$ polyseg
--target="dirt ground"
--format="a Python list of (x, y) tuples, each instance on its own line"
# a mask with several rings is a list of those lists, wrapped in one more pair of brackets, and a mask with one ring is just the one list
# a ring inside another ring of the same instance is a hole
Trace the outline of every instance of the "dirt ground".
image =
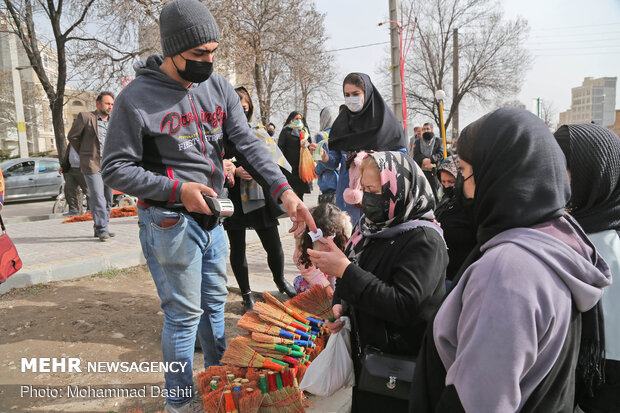
[[(157, 362), (162, 360), (160, 338), (163, 316), (154, 284), (147, 268), (142, 266), (120, 271), (114, 270), (75, 280), (49, 283), (10, 291), (0, 297), (0, 412), (20, 411), (105, 412), (124, 412), (139, 407), (144, 413), (163, 410), (164, 398), (159, 392), (163, 387), (163, 373), (119, 372), (89, 372), (84, 368), (88, 362)], [(34, 357), (79, 357), (83, 372), (62, 373), (22, 372), (22, 359)], [(240, 333), (236, 325), (243, 312), (239, 294), (230, 291), (226, 308), (226, 328), (228, 341)], [(101, 395), (106, 388), (145, 389), (146, 398), (137, 393), (130, 397), (111, 398)], [(203, 355), (197, 351), (194, 362), (194, 374), (203, 370)]]

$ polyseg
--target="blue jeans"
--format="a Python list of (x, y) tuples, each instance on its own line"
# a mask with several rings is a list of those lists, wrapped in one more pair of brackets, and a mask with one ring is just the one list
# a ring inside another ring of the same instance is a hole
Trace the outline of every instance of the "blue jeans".
[[(189, 394), (193, 395), (193, 356), (197, 329), (204, 356), (205, 367), (219, 364), (222, 355), (226, 348), (224, 311), (227, 294), (226, 260), (228, 253), (228, 247), (223, 229), (221, 225), (209, 232), (205, 232), (190, 215), (155, 207), (143, 208), (138, 207), (138, 218), (142, 249), (157, 289), (164, 315), (164, 322), (162, 334), (162, 349), (164, 362), (187, 362), (184, 372), (175, 373), (170, 371), (165, 374), (165, 386), (169, 393), (185, 393), (178, 397), (167, 397), (166, 402), (172, 405), (181, 405), (191, 400), (186, 389), (192, 389)], [(161, 228), (163, 218), (179, 218), (178, 222), (168, 228)]]
[(88, 189), (89, 205), (93, 218), (95, 235), (102, 232), (108, 232), (108, 225), (110, 218), (111, 209), (113, 201), (113, 189), (110, 187), (104, 184), (100, 171), (94, 174), (84, 174), (84, 178)]

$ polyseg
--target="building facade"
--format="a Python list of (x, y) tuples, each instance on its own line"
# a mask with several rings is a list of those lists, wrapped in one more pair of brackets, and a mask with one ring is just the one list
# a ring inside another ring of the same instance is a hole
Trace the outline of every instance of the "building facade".
[(591, 77), (586, 77), (581, 86), (576, 87), (571, 89), (571, 108), (567, 111), (560, 113), (559, 124), (594, 123), (604, 126), (610, 126), (614, 124), (616, 119), (616, 89), (617, 77), (604, 77), (595, 79)]

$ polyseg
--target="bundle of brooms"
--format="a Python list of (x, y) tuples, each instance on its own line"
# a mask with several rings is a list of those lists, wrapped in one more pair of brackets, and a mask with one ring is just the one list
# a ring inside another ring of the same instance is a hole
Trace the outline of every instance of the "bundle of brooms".
[[(131, 207), (112, 208), (110, 215), (110, 218), (119, 218), (133, 216), (137, 216), (137, 206)], [(88, 213), (80, 215), (73, 216), (66, 219), (61, 222), (63, 223), (67, 223), (88, 221), (93, 220), (92, 215), (89, 211)]]
[[(254, 308), (254, 312), (248, 312), (238, 321), (238, 326), (251, 333), (232, 339), (221, 361), (225, 365), (211, 367), (198, 375), (198, 381), (203, 397), (206, 412), (223, 413), (235, 411), (242, 413), (249, 411), (272, 413), (302, 412), (307, 404), (298, 386), (309, 364), (324, 349), (327, 337), (323, 319), (333, 317), (331, 299), (322, 287), (316, 286), (283, 304), (268, 292), (264, 293), (265, 303), (257, 303)], [(241, 377), (245, 377), (246, 383), (239, 382)], [(256, 409), (256, 402), (260, 407)]]

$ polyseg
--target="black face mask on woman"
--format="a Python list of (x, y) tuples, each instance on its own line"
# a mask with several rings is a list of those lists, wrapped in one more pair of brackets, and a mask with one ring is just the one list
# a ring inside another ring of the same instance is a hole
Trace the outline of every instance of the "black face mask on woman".
[(389, 201), (385, 199), (381, 194), (377, 194), (369, 192), (364, 192), (362, 200), (362, 210), (364, 214), (368, 219), (374, 223), (384, 222), (388, 220)]
[(213, 62), (204, 62), (187, 59), (180, 55), (184, 59), (186, 63), (185, 70), (182, 71), (177, 68), (179, 75), (185, 80), (194, 83), (200, 83), (206, 81), (211, 75), (213, 71)]
[(466, 179), (459, 170), (454, 188), (454, 194), (456, 201), (463, 209), (468, 215), (471, 215), (473, 211), (474, 198), (467, 198), (465, 195), (463, 190), (464, 186), (464, 182), (472, 177), (473, 173), (468, 177)]

